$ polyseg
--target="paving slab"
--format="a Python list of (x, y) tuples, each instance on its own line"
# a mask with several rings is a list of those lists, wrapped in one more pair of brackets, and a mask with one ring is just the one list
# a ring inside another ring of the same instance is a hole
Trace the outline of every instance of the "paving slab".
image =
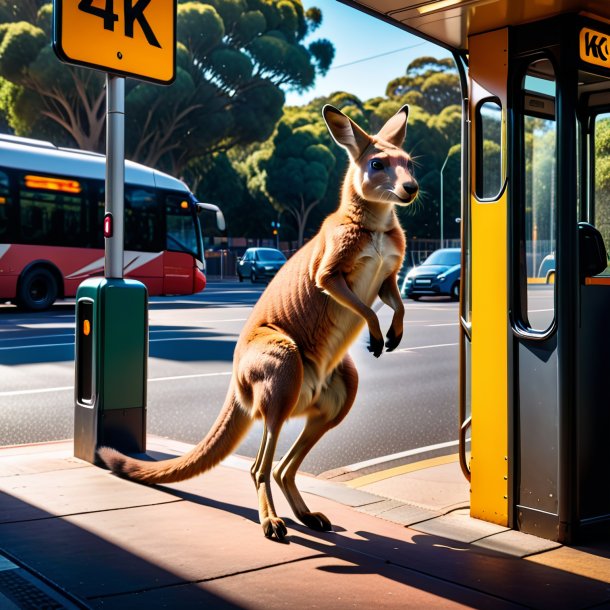
[(404, 502), (398, 500), (386, 499), (381, 499), (381, 501), (374, 503), (365, 505), (360, 507), (356, 507), (359, 512), (363, 512), (375, 516), (379, 516), (388, 511), (392, 509), (404, 506)]
[(555, 550), (527, 557), (527, 561), (565, 572), (610, 585), (610, 541), (606, 541), (601, 544), (593, 544), (585, 549), (576, 547), (562, 547)]
[(274, 543), (264, 538), (260, 526), (228, 512), (188, 502), (167, 504), (83, 514), (57, 519), (25, 522), (0, 527), (1, 546), (36, 571), (42, 573), (65, 589), (84, 599), (122, 594), (202, 580), (224, 577), (241, 572), (318, 555), (319, 551), (300, 545)]
[[(406, 608), (442, 607), (513, 608), (520, 604), (529, 608), (571, 610), (610, 603), (610, 588), (601, 575), (610, 556), (603, 548), (588, 557), (599, 572), (582, 570), (583, 558), (556, 559), (563, 548), (547, 551), (521, 561), (510, 553), (509, 535), (498, 535), (499, 545), (493, 548), (468, 543), (493, 538), (494, 532), (474, 528), (466, 511), (457, 511), (407, 528), (374, 515), (399, 510), (405, 505), (377, 496), (375, 502), (354, 508), (308, 490), (302, 492), (311, 509), (324, 512), (334, 524), (334, 532), (316, 533), (297, 523), (280, 491), (274, 489), (278, 514), (286, 516), (289, 533), (286, 545), (266, 540), (258, 523), (256, 492), (250, 477), (248, 460), (233, 458), (210, 472), (179, 484), (150, 488), (125, 481), (89, 464), (75, 469), (65, 456), (47, 473), (13, 475), (0, 478), (0, 515), (4, 508), (9, 518), (0, 525), (0, 544), (14, 557), (96, 608), (299, 608), (298, 600), (306, 600), (311, 608), (385, 607)], [(170, 455), (190, 448), (157, 438), (148, 445), (156, 455)], [(302, 491), (307, 485), (306, 477), (298, 477)], [(36, 518), (27, 520), (28, 511), (38, 511)], [(91, 505), (80, 496), (96, 497)], [(65, 513), (71, 507), (81, 511)], [(56, 486), (44, 482), (52, 478)]]
[(127, 596), (90, 602), (94, 608), (107, 608), (110, 601), (114, 610), (147, 610), (152, 607), (234, 609), (238, 608), (254, 610), (296, 609), (357, 609), (368, 610), (375, 608), (392, 610), (432, 608), (442, 610), (477, 607), (498, 610), (517, 609), (523, 606), (490, 596), (485, 596), (448, 583), (441, 583), (424, 575), (406, 571), (395, 566), (378, 564), (373, 561), (356, 563), (331, 557), (316, 557), (289, 564), (284, 564), (236, 575), (229, 579), (220, 579), (169, 588), (159, 591), (143, 592), (134, 596)]
[(0, 523), (36, 519), (87, 512), (110, 510), (127, 507), (178, 501), (174, 496), (162, 490), (128, 483), (99, 468), (90, 466), (85, 468), (70, 468), (17, 476), (0, 478), (0, 494), (2, 498), (0, 505)]
[(442, 513), (411, 505), (405, 504), (399, 506), (378, 514), (378, 517), (390, 521), (406, 526), (410, 526), (439, 517)]
[(470, 498), (469, 483), (463, 476), (457, 463), (454, 462), (414, 471), (380, 480), (357, 488), (379, 496), (398, 500), (430, 510), (442, 512), (469, 505)]
[(447, 514), (431, 520), (416, 524), (411, 527), (417, 531), (446, 538), (450, 540), (466, 543), (472, 543), (483, 538), (502, 532), (508, 531), (508, 528), (491, 523), (471, 518), (467, 510), (458, 510), (452, 513)]
[(510, 556), (522, 558), (527, 556), (560, 548), (561, 544), (521, 532), (513, 530), (509, 530), (500, 532), (473, 542), (474, 547), (484, 548), (505, 554)]

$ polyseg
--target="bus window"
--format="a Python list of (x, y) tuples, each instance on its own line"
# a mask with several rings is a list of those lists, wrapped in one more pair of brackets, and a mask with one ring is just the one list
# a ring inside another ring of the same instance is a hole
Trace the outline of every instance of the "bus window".
[(125, 249), (146, 252), (157, 252), (165, 249), (165, 242), (162, 238), (163, 233), (161, 209), (158, 200), (154, 191), (143, 188), (125, 186), (125, 214), (124, 218), (125, 234)]
[(63, 246), (84, 246), (81, 219), (83, 203), (83, 192), (82, 185), (77, 181), (54, 177), (48, 177), (26, 174), (20, 178), (19, 189), (20, 242), (24, 243)]
[(597, 115), (595, 125), (595, 183), (594, 187), (595, 191), (595, 207), (594, 217), (591, 221), (600, 232), (606, 245), (610, 245), (610, 113)]
[(477, 120), (479, 128), (477, 130), (476, 169), (476, 195), (479, 200), (495, 200), (500, 193), (503, 185), (502, 168), (502, 145), (501, 141), (502, 123), (502, 110), (498, 100), (492, 99), (479, 104), (477, 111)]
[(8, 241), (9, 225), (9, 207), (11, 203), (9, 184), (9, 176), (4, 172), (0, 171), (0, 242), (4, 241)]
[(196, 217), (194, 214), (192, 205), (184, 195), (166, 195), (165, 200), (166, 222), (167, 229), (166, 238), (166, 249), (171, 251), (187, 252), (202, 261), (202, 254), (199, 241), (199, 235), (195, 228)]
[(555, 291), (556, 201), (556, 159), (555, 82), (553, 66), (548, 59), (534, 61), (528, 68), (528, 74), (524, 79), (523, 92), (523, 128), (522, 132), (525, 170), (524, 196), (525, 204), (522, 208), (521, 227), (525, 249), (522, 285), (526, 287), (527, 310), (522, 313), (526, 326), (532, 330), (543, 332), (549, 329), (554, 319)]

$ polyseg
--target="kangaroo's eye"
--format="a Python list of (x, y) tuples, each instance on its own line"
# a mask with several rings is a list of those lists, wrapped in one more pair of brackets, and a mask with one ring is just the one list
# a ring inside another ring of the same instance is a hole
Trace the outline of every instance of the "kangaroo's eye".
[(381, 161), (377, 159), (373, 159), (370, 163), (371, 170), (372, 169), (376, 171), (379, 171), (384, 169), (384, 165)]

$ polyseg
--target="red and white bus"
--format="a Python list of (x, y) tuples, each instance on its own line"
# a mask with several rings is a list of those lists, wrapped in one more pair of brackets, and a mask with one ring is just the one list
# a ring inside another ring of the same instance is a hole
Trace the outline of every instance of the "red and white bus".
[[(45, 310), (58, 298), (74, 296), (78, 286), (85, 278), (104, 274), (104, 251), (103, 222), (105, 206), (105, 155), (61, 148), (47, 142), (0, 134), (0, 301), (14, 302), (26, 310)], [(214, 222), (219, 230), (224, 230), (224, 218), (216, 205), (199, 202), (182, 181), (148, 167), (127, 161), (125, 167), (124, 276), (144, 282), (151, 296), (192, 294), (203, 290), (206, 284), (204, 252), (199, 212), (206, 210), (214, 215)]]

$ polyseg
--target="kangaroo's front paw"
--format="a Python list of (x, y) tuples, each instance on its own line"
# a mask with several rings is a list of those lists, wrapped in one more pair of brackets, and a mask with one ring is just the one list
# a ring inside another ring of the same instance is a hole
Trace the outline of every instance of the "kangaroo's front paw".
[(383, 338), (378, 339), (374, 337), (371, 333), (370, 336), (369, 343), (367, 347), (368, 351), (372, 353), (377, 359), (381, 355), (384, 345)]
[(332, 525), (329, 519), (323, 514), (319, 512), (308, 512), (299, 516), (299, 519), (308, 527), (314, 530), (319, 531), (332, 531)]
[(385, 344), (387, 351), (392, 351), (400, 344), (403, 335), (402, 331), (399, 335), (396, 335), (394, 330), (391, 326), (386, 336), (387, 340)]
[(263, 530), (264, 534), (267, 538), (273, 539), (275, 537), (279, 541), (283, 541), (287, 534), (287, 529), (285, 524), (281, 518), (275, 517), (268, 517), (263, 520), (262, 525)]

